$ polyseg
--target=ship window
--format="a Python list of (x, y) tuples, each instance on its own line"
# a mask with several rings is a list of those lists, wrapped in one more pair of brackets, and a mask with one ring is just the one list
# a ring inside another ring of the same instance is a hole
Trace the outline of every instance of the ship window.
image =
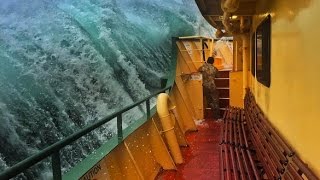
[(251, 72), (254, 77), (255, 75), (255, 62), (256, 60), (255, 56), (256, 58), (255, 52), (256, 48), (255, 43), (256, 39), (255, 38), (255, 32), (254, 32), (251, 38)]
[(271, 33), (271, 19), (270, 15), (257, 27), (256, 34), (256, 67), (255, 65), (256, 71), (256, 76), (258, 81), (264, 85), (268, 87), (270, 87), (270, 57), (271, 53), (270, 52), (271, 43), (270, 39)]

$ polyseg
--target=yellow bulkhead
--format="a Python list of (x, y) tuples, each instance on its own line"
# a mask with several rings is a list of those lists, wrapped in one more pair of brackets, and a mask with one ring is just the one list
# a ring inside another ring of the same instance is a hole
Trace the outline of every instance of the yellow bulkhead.
[(320, 145), (318, 137), (320, 137), (320, 113), (319, 108), (320, 104), (320, 83), (319, 79), (320, 75), (319, 47), (320, 37), (319, 35), (320, 29), (319, 19), (320, 15), (320, 1), (313, 0), (299, 1), (284, 0), (282, 1), (273, 1), (263, 0), (259, 1), (256, 9), (258, 14), (253, 18), (253, 29), (255, 29), (267, 14), (271, 14), (271, 84), (269, 89), (258, 82), (248, 70), (249, 86), (252, 90), (259, 105), (274, 126), (287, 141), (294, 148), (298, 154), (319, 177), (320, 175)]
[[(248, 5), (246, 10), (255, 12), (252, 21), (250, 33), (236, 34), (233, 39), (234, 45), (234, 72), (230, 72), (230, 105), (235, 106), (242, 107), (246, 88), (250, 88), (253, 93), (258, 104), (272, 124), (303, 160), (320, 177), (320, 144), (318, 138), (320, 135), (320, 113), (319, 109), (320, 103), (320, 83), (319, 79), (320, 75), (319, 47), (320, 37), (319, 35), (320, 29), (319, 19), (320, 15), (320, 1), (314, 0), (285, 0), (279, 1), (261, 0), (257, 0), (255, 6)], [(251, 72), (252, 57), (252, 41), (253, 34), (259, 25), (269, 14), (271, 17), (271, 70), (271, 83), (269, 88), (261, 84)]]

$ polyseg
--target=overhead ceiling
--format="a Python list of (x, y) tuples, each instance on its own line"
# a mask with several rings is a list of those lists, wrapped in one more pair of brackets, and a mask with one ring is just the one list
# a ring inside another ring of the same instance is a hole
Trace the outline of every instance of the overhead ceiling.
[[(222, 29), (223, 31), (224, 27), (221, 21), (222, 21), (223, 12), (221, 8), (221, 0), (195, 0), (204, 18), (213, 26), (217, 29)], [(242, 16), (251, 16), (255, 14), (255, 12), (256, 0), (240, 0), (239, 8), (231, 15)]]

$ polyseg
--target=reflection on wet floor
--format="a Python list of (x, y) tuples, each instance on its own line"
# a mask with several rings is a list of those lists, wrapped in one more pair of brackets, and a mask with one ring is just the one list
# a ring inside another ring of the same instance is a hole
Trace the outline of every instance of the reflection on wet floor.
[(219, 148), (221, 128), (222, 123), (212, 120), (207, 120), (197, 124), (199, 132), (191, 132), (186, 135), (187, 140), (189, 143), (189, 147), (185, 147), (181, 148), (185, 163), (177, 166), (177, 171), (172, 170), (170, 171), (164, 171), (158, 175), (157, 180), (210, 180), (220, 180), (219, 153)]

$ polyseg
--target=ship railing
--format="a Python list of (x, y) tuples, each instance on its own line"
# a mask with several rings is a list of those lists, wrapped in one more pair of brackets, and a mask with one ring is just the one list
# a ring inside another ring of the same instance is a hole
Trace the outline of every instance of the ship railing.
[(60, 150), (69, 145), (80, 138), (84, 136), (115, 118), (117, 118), (117, 132), (118, 144), (120, 144), (123, 140), (122, 118), (122, 114), (143, 103), (145, 103), (146, 107), (146, 114), (147, 120), (151, 118), (150, 107), (150, 99), (159, 94), (166, 91), (171, 89), (171, 86), (168, 86), (159, 90), (143, 99), (128, 106), (94, 123), (71, 135), (67, 137), (62, 140), (55, 143), (42, 150), (38, 153), (34, 155), (29, 157), (22, 161), (14, 165), (0, 173), (0, 179), (9, 179), (14, 177), (22, 173), (29, 168), (34, 165), (50, 156), (51, 156), (51, 161), (53, 177), (54, 180), (58, 180), (62, 179), (61, 165), (60, 154)]

